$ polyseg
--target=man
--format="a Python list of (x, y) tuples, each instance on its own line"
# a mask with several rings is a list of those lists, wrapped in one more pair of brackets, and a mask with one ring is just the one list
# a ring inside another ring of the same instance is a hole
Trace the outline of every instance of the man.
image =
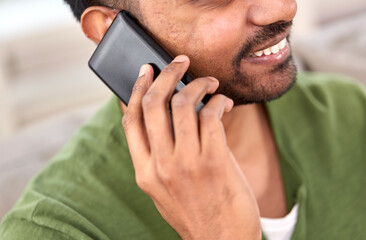
[[(122, 9), (130, 11), (175, 59), (153, 82), (153, 69), (148, 65), (142, 66), (128, 107), (121, 105), (123, 112), (123, 131), (120, 123), (122, 115), (115, 97), (77, 132), (70, 142), (55, 158), (50, 165), (33, 180), (22, 198), (4, 220), (0, 232), (1, 239), (180, 239), (259, 239), (263, 236), (269, 239), (324, 239), (365, 239), (366, 210), (365, 191), (366, 94), (364, 90), (344, 77), (315, 74), (300, 74), (297, 78), (288, 40), (293, 18), (296, 12), (296, 2), (292, 0), (208, 0), (82, 1), (68, 1), (78, 19), (86, 36), (99, 43), (116, 15)], [(172, 94), (176, 84), (188, 69), (197, 78), (177, 94)], [(206, 93), (214, 95), (197, 116), (195, 106)], [(167, 110), (171, 100), (173, 127)], [(266, 102), (282, 97), (272, 103)]]

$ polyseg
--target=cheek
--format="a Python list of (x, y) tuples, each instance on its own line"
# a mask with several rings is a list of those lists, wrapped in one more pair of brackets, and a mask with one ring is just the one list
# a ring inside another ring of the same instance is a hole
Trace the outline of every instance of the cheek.
[(239, 47), (240, 43), (240, 37), (241, 33), (240, 29), (235, 21), (224, 19), (214, 19), (202, 27), (200, 33), (200, 39), (202, 39), (202, 44), (205, 49), (210, 49), (210, 50), (220, 54), (229, 52), (234, 51), (235, 48)]
[(190, 47), (192, 54), (191, 58), (192, 62), (192, 72), (197, 76), (211, 75), (220, 78), (229, 78), (229, 75), (233, 74), (233, 61), (237, 55), (245, 40), (240, 25), (237, 21), (230, 18), (227, 19), (223, 18), (213, 17), (200, 24), (200, 28), (194, 33), (190, 42)]
[(158, 8), (151, 8), (154, 10), (146, 11), (147, 24), (149, 29), (156, 38), (173, 57), (180, 54), (185, 54), (189, 56), (191, 60), (191, 65), (190, 72), (197, 77), (210, 75), (219, 78), (226, 78), (233, 73), (232, 61), (236, 56), (245, 40), (243, 32), (242, 19), (238, 10), (212, 13), (191, 12), (187, 15), (187, 11), (164, 11)]
[(172, 4), (167, 3), (172, 0), (160, 0), (156, 1), (143, 1), (143, 4), (141, 4), (141, 10), (144, 16), (144, 23), (150, 32), (159, 43), (173, 56), (183, 53), (182, 49), (185, 49), (187, 44), (187, 33), (192, 31), (193, 26), (184, 18), (179, 13), (168, 7)]

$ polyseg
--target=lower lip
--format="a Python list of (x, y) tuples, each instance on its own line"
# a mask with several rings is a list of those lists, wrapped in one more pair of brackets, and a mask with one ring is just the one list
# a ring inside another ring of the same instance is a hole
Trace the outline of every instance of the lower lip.
[(264, 55), (260, 57), (245, 57), (240, 60), (243, 62), (251, 63), (253, 64), (272, 65), (277, 65), (282, 63), (287, 60), (290, 55), (290, 48), (287, 42), (286, 45), (286, 46), (277, 53), (275, 54), (267, 55), (269, 56)]

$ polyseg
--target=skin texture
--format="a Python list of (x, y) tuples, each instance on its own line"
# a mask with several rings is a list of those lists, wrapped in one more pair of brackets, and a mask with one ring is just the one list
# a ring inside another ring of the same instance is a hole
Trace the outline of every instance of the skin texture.
[[(220, 80), (220, 87), (218, 91), (233, 99), (236, 104), (274, 99), (282, 94), (292, 83), (294, 79), (294, 66), (292, 62), (288, 63), (287, 71), (274, 70), (279, 66), (266, 66), (249, 63), (243, 63), (239, 66), (233, 63), (248, 44), (254, 40), (259, 39), (264, 27), (281, 22), (288, 22), (292, 20), (296, 11), (296, 3), (291, 0), (279, 0), (275, 1), (265, 0), (251, 0), (247, 1), (237, 0), (218, 0), (214, 1), (202, 0), (194, 1), (178, 0), (176, 1), (143, 1), (140, 8), (143, 16), (143, 22), (150, 32), (174, 56), (181, 54), (187, 55), (191, 61), (190, 71), (195, 77), (213, 76)], [(254, 49), (259, 50), (267, 43), (273, 39), (268, 37), (251, 44)]]
[[(296, 2), (289, 0), (210, 0), (184, 1), (158, 0), (147, 0), (139, 3), (140, 21), (155, 38), (174, 56), (184, 53), (189, 59), (172, 63), (152, 83), (153, 69), (146, 65), (137, 81), (128, 108), (121, 104), (124, 114), (123, 123), (136, 172), (137, 183), (152, 199), (165, 220), (178, 232), (183, 239), (260, 239), (259, 216), (277, 218), (288, 214), (276, 146), (264, 104), (238, 105), (249, 101), (263, 101), (277, 97), (284, 93), (293, 83), (295, 70), (291, 61), (285, 61), (277, 65), (252, 63), (247, 61), (239, 61), (239, 65), (234, 64), (239, 54), (245, 54), (262, 49), (278, 37), (275, 31), (263, 38), (260, 33), (269, 29), (278, 29), (278, 23), (289, 23), (296, 13)], [(85, 34), (97, 43), (101, 40), (118, 10), (112, 10), (100, 7), (93, 7), (86, 10), (82, 17), (82, 27)], [(173, 88), (187, 68), (198, 78), (181, 91), (173, 96)], [(217, 93), (202, 110), (198, 117), (195, 111), (195, 104), (207, 93)], [(174, 125), (171, 125), (167, 106), (171, 99)], [(283, 27), (278, 33), (287, 36), (290, 29)], [(235, 76), (245, 77), (235, 80)], [(174, 126), (174, 139), (171, 130)]]
[[(161, 214), (170, 225), (178, 232), (183, 239), (235, 239), (239, 236), (244, 236), (240, 239), (260, 239), (261, 235), (258, 208), (252, 191), (226, 143), (225, 133), (221, 120), (222, 115), (232, 109), (233, 101), (220, 94), (214, 96), (201, 111), (198, 122), (195, 106), (206, 94), (215, 92), (219, 84), (215, 78), (200, 78), (190, 84), (172, 97), (171, 103), (174, 131), (174, 139), (170, 120), (170, 116), (166, 109), (167, 104), (173, 93), (176, 85), (188, 68), (190, 62), (186, 56), (181, 56), (163, 70), (157, 79), (152, 84), (153, 74), (152, 66), (145, 66), (136, 84), (126, 112), (122, 121), (128, 142), (136, 173), (136, 179), (138, 186), (150, 196)], [(161, 127), (155, 127), (158, 121)], [(161, 88), (166, 88), (162, 93)]]

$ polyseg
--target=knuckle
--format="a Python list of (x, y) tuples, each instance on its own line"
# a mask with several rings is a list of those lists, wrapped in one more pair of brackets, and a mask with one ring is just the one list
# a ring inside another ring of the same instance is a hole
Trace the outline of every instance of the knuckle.
[[(175, 176), (179, 176), (179, 179), (193, 180), (194, 179), (198, 176), (199, 176), (202, 169), (201, 168), (199, 155), (185, 152), (186, 153), (180, 152), (182, 153), (176, 155), (176, 159), (178, 163), (178, 167), (176, 169), (177, 174), (175, 174)], [(191, 164), (187, 162), (187, 159), (194, 159), (195, 164)]]
[(173, 72), (177, 71), (177, 68), (175, 64), (170, 64), (166, 66), (163, 70), (163, 72), (168, 72), (166, 73)]
[(157, 171), (156, 169), (157, 175), (157, 176), (162, 183), (166, 186), (172, 186), (174, 182), (174, 178), (171, 173), (172, 172), (168, 170), (166, 164), (165, 165), (163, 161), (158, 161), (156, 165)]
[(205, 77), (197, 79), (198, 80), (200, 85), (204, 88), (206, 92), (213, 92), (218, 89), (219, 84), (218, 80), (215, 79), (211, 77)]
[(148, 176), (147, 178), (146, 174), (138, 173), (137, 172), (135, 177), (136, 181), (136, 182), (139, 188), (144, 191), (150, 191), (151, 186), (149, 185), (151, 185), (151, 181), (149, 181)]
[(196, 183), (204, 181), (209, 181), (213, 176), (215, 171), (215, 167), (212, 163), (208, 163), (203, 160), (210, 160), (211, 162), (211, 159), (200, 159), (203, 161), (197, 161), (197, 162), (194, 166), (182, 167), (179, 170), (179, 176), (183, 179), (184, 179), (188, 182), (192, 182)]
[(136, 175), (136, 182), (139, 188), (143, 190), (149, 189), (148, 188), (148, 181), (145, 181), (147, 180), (141, 177), (137, 177), (140, 175)]
[(217, 170), (222, 168), (221, 163), (219, 166), (219, 161), (217, 161), (218, 156), (217, 151), (217, 149), (215, 152), (210, 150), (211, 151), (208, 151), (203, 154), (205, 161), (203, 161), (202, 165), (204, 166), (202, 167), (208, 175), (211, 175), (212, 173), (217, 171)]
[(142, 105), (144, 109), (150, 108), (157, 105), (158, 104), (160, 100), (160, 95), (153, 91), (149, 91), (142, 99)]
[(146, 88), (143, 84), (139, 83), (136, 83), (133, 88), (132, 93), (133, 94), (139, 94), (144, 92)]
[(210, 121), (217, 120), (217, 114), (215, 110), (211, 108), (205, 107), (207, 108), (204, 108), (200, 111), (199, 116), (200, 120), (203, 121)]
[(173, 96), (171, 101), (171, 105), (174, 107), (181, 107), (187, 104), (188, 102), (189, 104), (189, 98), (186, 93), (185, 93), (181, 91), (181, 92), (178, 93)]

